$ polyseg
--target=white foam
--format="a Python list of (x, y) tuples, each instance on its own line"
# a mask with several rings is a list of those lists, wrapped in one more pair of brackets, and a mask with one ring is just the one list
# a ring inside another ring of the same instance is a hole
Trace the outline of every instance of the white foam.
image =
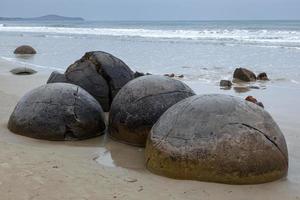
[(33, 33), (57, 34), (72, 35), (85, 35), (108, 36), (138, 37), (149, 38), (181, 39), (201, 40), (224, 41), (244, 42), (248, 43), (281, 44), (287, 44), (284, 46), (289, 46), (299, 48), (300, 44), (300, 31), (292, 31), (270, 30), (254, 30), (254, 31), (239, 29), (228, 30), (226, 29), (219, 29), (191, 30), (156, 30), (152, 29), (120, 28), (79, 28), (57, 27), (14, 27), (0, 26), (0, 32), (10, 32)]
[(51, 67), (38, 65), (31, 63), (19, 61), (14, 58), (4, 57), (2, 57), (0, 58), (11, 63), (18, 65), (18, 66), (27, 67), (37, 68), (49, 70), (53, 70), (60, 71), (60, 72), (64, 71), (63, 69), (55, 67)]

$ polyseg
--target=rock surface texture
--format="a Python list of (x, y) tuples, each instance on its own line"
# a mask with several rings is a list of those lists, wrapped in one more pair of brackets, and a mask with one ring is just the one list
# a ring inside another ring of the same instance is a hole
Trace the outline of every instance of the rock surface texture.
[[(68, 82), (77, 85), (81, 87), (90, 93), (101, 105), (104, 111), (109, 111), (111, 102), (120, 89), (128, 82), (134, 78), (134, 73), (124, 62), (110, 54), (105, 52), (97, 51), (92, 52), (88, 52), (79, 60), (70, 66), (68, 68), (65, 73), (65, 77)], [(62, 82), (59, 80), (53, 80), (50, 82)]]
[(251, 71), (247, 69), (243, 68), (237, 68), (234, 72), (233, 78), (236, 80), (247, 82), (257, 81), (256, 80), (256, 75)]
[(14, 54), (35, 54), (37, 53), (35, 49), (33, 47), (26, 45), (22, 45), (24, 46), (21, 46), (15, 49)]
[(8, 128), (14, 133), (38, 139), (53, 140), (79, 140), (94, 137), (103, 134), (106, 129), (106, 126), (104, 120), (104, 114), (100, 105), (91, 95), (81, 88), (75, 85), (63, 83), (56, 83), (44, 85), (27, 93), (18, 103), (11, 116), (8, 123)]
[(137, 146), (145, 146), (147, 137), (152, 127), (162, 114), (170, 107), (176, 103), (195, 94), (187, 85), (180, 81), (172, 79), (167, 77), (155, 75), (151, 75), (147, 76), (144, 76), (131, 81), (122, 88), (116, 96), (112, 104), (109, 119), (109, 133), (111, 137), (124, 143), (125, 143)]
[(236, 97), (225, 95), (215, 95), (211, 94), (191, 97), (176, 104), (166, 111), (159, 120), (153, 127), (147, 141), (146, 152), (146, 166), (150, 171), (160, 175), (178, 179), (186, 179), (233, 184), (255, 184), (269, 182), (286, 176), (288, 169), (288, 154), (285, 139), (281, 131), (270, 115), (266, 111), (252, 103)]

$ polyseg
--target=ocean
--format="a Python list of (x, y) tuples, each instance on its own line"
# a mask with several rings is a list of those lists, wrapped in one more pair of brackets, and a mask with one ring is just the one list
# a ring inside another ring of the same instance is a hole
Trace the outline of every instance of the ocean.
[[(63, 21), (48, 22), (20, 21), (0, 21), (0, 57), (11, 62), (17, 62), (42, 70), (58, 70), (63, 72), (66, 68), (86, 52), (99, 50), (108, 52), (120, 58), (125, 62), (135, 71), (147, 72), (155, 74), (163, 74), (167, 73), (184, 74), (184, 80), (204, 83), (211, 85), (217, 85), (221, 79), (231, 79), (234, 69), (238, 67), (246, 67), (257, 73), (266, 72), (272, 80), (272, 84), (279, 87), (291, 87), (300, 89), (300, 21), (145, 21), (100, 22), (96, 21), (73, 22)], [(13, 54), (15, 47), (28, 43), (37, 50), (38, 54), (31, 57), (21, 57)]]

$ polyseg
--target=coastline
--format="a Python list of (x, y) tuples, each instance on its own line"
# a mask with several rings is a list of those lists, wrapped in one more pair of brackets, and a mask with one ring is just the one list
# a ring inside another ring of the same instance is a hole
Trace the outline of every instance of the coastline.
[(298, 143), (300, 139), (296, 132), (300, 127), (297, 123), (299, 110), (297, 94), (298, 90), (291, 88), (284, 88), (267, 83), (265, 89), (253, 90), (247, 93), (237, 93), (233, 90), (220, 90), (219, 86), (200, 84), (194, 80), (185, 82), (194, 89), (197, 94), (208, 93), (224, 93), (242, 97), (252, 95), (262, 101), (280, 127), (286, 138), (288, 144), (290, 164), (288, 178), (266, 184), (238, 186), (192, 181), (175, 180), (154, 175), (147, 171), (144, 166), (143, 149), (130, 146), (113, 141), (107, 137), (103, 136), (84, 141), (70, 142), (52, 142), (36, 140), (13, 134), (6, 127), (7, 121), (18, 100), (28, 91), (45, 83), (51, 71), (41, 69), (36, 75), (22, 76), (14, 76), (8, 71), (17, 66), (6, 61), (0, 60), (0, 178), (0, 190), (3, 199), (100, 199), (226, 199), (252, 199), (300, 199), (300, 177), (299, 173), (300, 167), (300, 147)]

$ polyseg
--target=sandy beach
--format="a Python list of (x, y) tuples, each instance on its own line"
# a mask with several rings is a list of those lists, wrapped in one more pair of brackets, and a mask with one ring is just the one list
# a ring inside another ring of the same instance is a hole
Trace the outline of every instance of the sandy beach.
[(154, 175), (147, 171), (144, 166), (144, 149), (133, 147), (113, 141), (105, 136), (98, 137), (90, 140), (74, 142), (51, 142), (32, 139), (13, 134), (7, 128), (7, 121), (17, 102), (26, 92), (45, 83), (50, 73), (46, 70), (40, 70), (37, 74), (28, 76), (13, 76), (9, 71), (16, 66), (4, 60), (0, 60), (0, 166), (0, 187), (1, 199), (9, 200), (30, 199), (58, 199), (87, 200), (106, 199), (224, 199), (233, 200), (260, 199), (264, 200), (285, 199), (300, 199), (300, 177), (299, 173), (300, 167), (300, 139), (298, 133), (299, 127), (299, 116), (300, 108), (297, 97), (298, 89), (287, 88), (275, 86), (271, 82), (264, 86), (265, 89), (253, 90), (247, 93), (238, 93), (233, 90), (222, 90), (217, 86), (200, 85), (196, 82), (185, 81), (199, 94), (206, 93), (224, 93), (242, 97), (253, 95), (265, 104), (266, 109), (270, 112), (283, 131), (287, 141), (289, 153), (289, 173), (287, 178), (267, 184), (238, 186), (192, 181), (175, 180)]

